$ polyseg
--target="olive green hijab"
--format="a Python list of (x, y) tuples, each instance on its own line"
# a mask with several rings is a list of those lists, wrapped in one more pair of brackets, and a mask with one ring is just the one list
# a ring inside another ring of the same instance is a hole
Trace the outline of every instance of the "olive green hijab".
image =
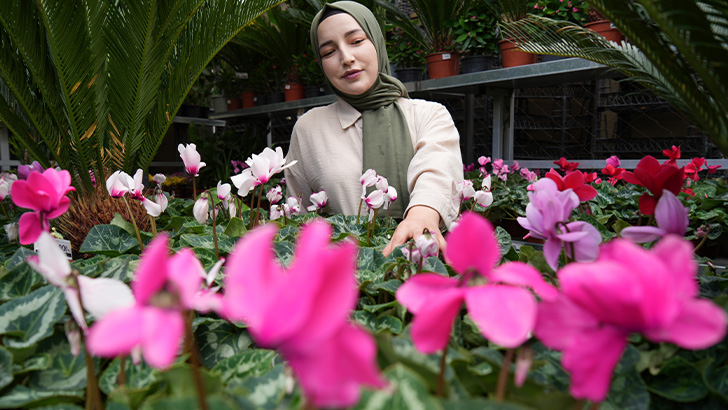
[(390, 207), (391, 216), (401, 218), (409, 201), (409, 193), (407, 187), (407, 171), (414, 154), (412, 141), (407, 123), (401, 108), (397, 103), (397, 99), (401, 97), (408, 98), (408, 94), (403, 84), (391, 75), (385, 40), (377, 20), (367, 7), (352, 1), (341, 1), (326, 4), (313, 19), (310, 32), (311, 44), (321, 66), (317, 29), (322, 16), (328, 8), (340, 10), (352, 16), (359, 24), (375, 47), (378, 59), (378, 78), (370, 89), (359, 95), (346, 94), (335, 88), (327, 78), (327, 82), (338, 96), (362, 113), (363, 147), (363, 171), (372, 168), (379, 174), (387, 178), (389, 184), (397, 190), (398, 198)]

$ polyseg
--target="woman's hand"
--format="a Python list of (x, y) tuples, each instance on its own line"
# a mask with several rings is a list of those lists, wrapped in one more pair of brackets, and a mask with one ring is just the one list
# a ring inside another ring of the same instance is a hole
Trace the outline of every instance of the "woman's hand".
[(389, 243), (382, 252), (386, 258), (396, 247), (404, 244), (408, 239), (417, 237), (422, 234), (426, 227), (436, 239), (441, 253), (445, 249), (446, 243), (439, 229), (440, 217), (439, 213), (432, 208), (422, 205), (418, 205), (410, 208), (405, 219), (397, 227)]

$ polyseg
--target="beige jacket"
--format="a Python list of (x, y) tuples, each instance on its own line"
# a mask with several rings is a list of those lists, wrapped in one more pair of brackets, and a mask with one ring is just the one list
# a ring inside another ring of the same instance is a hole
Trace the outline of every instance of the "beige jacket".
[[(359, 112), (340, 98), (336, 103), (327, 106), (314, 108), (300, 117), (294, 126), (286, 163), (297, 159), (298, 163), (284, 171), (289, 196), (301, 196), (306, 207), (310, 204), (309, 195), (324, 189), (329, 197), (326, 212), (356, 215), (360, 204), (362, 189), (359, 179), (362, 174), (362, 118)], [(448, 111), (441, 104), (423, 100), (399, 98), (399, 102), (410, 130), (415, 154), (408, 167), (407, 181), (410, 194), (408, 209), (416, 205), (426, 205), (438, 211), (447, 228), (457, 215), (457, 208), (453, 201), (456, 190), (456, 183), (463, 180), (463, 171), (458, 132)], [(366, 205), (362, 205), (362, 215), (366, 215)]]

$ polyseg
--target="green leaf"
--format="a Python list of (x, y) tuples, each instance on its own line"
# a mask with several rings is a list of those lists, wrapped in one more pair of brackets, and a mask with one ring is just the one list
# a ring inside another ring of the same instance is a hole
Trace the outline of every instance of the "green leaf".
[(275, 364), (277, 356), (276, 352), (271, 350), (257, 349), (249, 349), (226, 359), (221, 360), (213, 369), (212, 371), (220, 375), (223, 383), (239, 382), (248, 377), (255, 377), (260, 376), (271, 370)]
[(293, 258), (295, 246), (294, 243), (286, 241), (282, 241), (280, 242), (274, 242), (274, 248), (276, 256), (280, 262), (284, 266), (289, 266)]
[(650, 380), (648, 387), (650, 391), (668, 399), (680, 402), (690, 402), (699, 400), (708, 394), (708, 388), (703, 382), (700, 372), (684, 359), (678, 356), (671, 359), (662, 369), (659, 374)]
[[(163, 397), (146, 401), (139, 410), (196, 410), (200, 408), (196, 397), (188, 397), (184, 398), (178, 397)], [(219, 397), (209, 396), (205, 398), (209, 409), (222, 410), (231, 410), (235, 409), (234, 405)]]
[(377, 330), (380, 331), (387, 330), (395, 334), (402, 333), (403, 325), (402, 321), (395, 317), (389, 315), (385, 315), (377, 318)]
[(126, 253), (139, 246), (137, 239), (124, 230), (115, 225), (96, 225), (90, 231), (80, 248), (78, 252), (85, 253), (100, 254), (114, 257)]
[(402, 285), (402, 281), (397, 279), (393, 279), (385, 282), (372, 284), (372, 288), (376, 290), (383, 290), (391, 295), (395, 295), (398, 288)]
[(121, 228), (135, 238), (136, 232), (135, 228), (133, 224), (125, 220), (121, 214), (116, 213), (112, 219), (109, 224)]
[[(126, 357), (125, 364), (126, 387), (137, 390), (142, 390), (151, 386), (160, 379), (157, 371), (147, 365), (143, 362), (137, 365), (133, 363), (130, 357)], [(121, 358), (115, 358), (108, 367), (104, 370), (99, 379), (99, 387), (101, 391), (107, 395), (119, 387), (118, 378), (120, 374), (120, 370)]]
[(44, 278), (26, 264), (22, 263), (14, 267), (8, 271), (0, 278), (0, 301), (6, 301), (17, 297), (26, 295), (39, 284), (44, 282)]
[(80, 401), (84, 396), (83, 390), (72, 390), (60, 391), (56, 390), (48, 391), (34, 390), (22, 385), (16, 385), (10, 390), (4, 393), (0, 398), (0, 409), (16, 409), (32, 405), (35, 406), (52, 401), (57, 401), (63, 399), (67, 399), (75, 401)]
[(9, 260), (5, 263), (5, 267), (10, 270), (20, 265), (25, 263), (26, 259), (31, 256), (36, 255), (36, 253), (26, 248), (21, 246), (14, 253)]
[(0, 345), (0, 390), (11, 383), (13, 379), (13, 373), (12, 363), (13, 357), (11, 353), (2, 347)]
[(224, 231), (225, 236), (237, 238), (241, 237), (247, 232), (247, 228), (244, 221), (240, 218), (236, 217), (232, 217), (229, 221)]
[(352, 315), (353, 320), (373, 332), (377, 332), (377, 320), (376, 316), (372, 313), (365, 311), (359, 310), (355, 310)]
[(230, 394), (243, 396), (254, 405), (256, 409), (276, 409), (284, 396), (286, 392), (286, 376), (283, 364), (278, 364), (269, 371), (259, 376), (254, 376), (248, 377), (240, 381), (229, 384), (226, 390)]
[(361, 247), (359, 251), (357, 269), (360, 270), (367, 270), (376, 272), (384, 263), (386, 259), (383, 255), (378, 249), (365, 247)]
[(33, 292), (26, 296), (14, 299), (0, 306), (0, 334), (5, 334), (3, 341), (5, 346), (15, 348), (29, 347), (51, 335), (53, 331), (54, 324), (58, 322), (66, 310), (65, 298), (61, 290), (50, 284)]
[[(204, 248), (214, 250), (214, 240), (213, 235), (182, 234), (180, 239), (179, 246), (188, 246), (194, 248)], [(221, 253), (230, 253), (236, 241), (234, 239), (218, 233), (218, 248)]]
[[(366, 235), (366, 224), (356, 224), (357, 217), (352, 215), (350, 216), (338, 214), (325, 219), (332, 225), (333, 231), (332, 235), (335, 239), (343, 235), (341, 234), (350, 234), (358, 237), (359, 236)], [(366, 216), (360, 217), (360, 222), (366, 222)]]
[(13, 369), (13, 373), (17, 375), (18, 374), (47, 369), (50, 365), (51, 361), (51, 356), (46, 353), (42, 353), (26, 359), (23, 364), (15, 364)]
[[(196, 397), (196, 382), (192, 372), (191, 365), (186, 363), (178, 363), (163, 372), (158, 373), (160, 379), (166, 383), (166, 390), (170, 397)], [(223, 386), (218, 375), (211, 372), (203, 368), (199, 368), (199, 372), (203, 382), (206, 395), (222, 393)]]
[(432, 272), (441, 274), (447, 276), (449, 276), (447, 269), (445, 265), (439, 258), (435, 257), (429, 257), (426, 261), (422, 268), (422, 272)]
[(636, 365), (639, 360), (639, 354), (633, 346), (629, 344), (622, 357), (613, 375), (609, 393), (606, 399), (600, 408), (603, 410), (637, 410), (649, 408), (650, 400), (650, 396), (645, 384), (636, 369)]
[[(29, 387), (35, 390), (68, 390), (81, 389), (86, 387), (87, 380), (86, 375), (86, 363), (84, 350), (82, 346), (81, 353), (77, 356), (71, 355), (70, 346), (64, 334), (59, 332), (52, 337), (43, 341), (39, 346), (38, 350), (49, 354), (51, 358), (50, 366), (45, 370), (34, 372), (30, 378)], [(96, 370), (98, 367), (98, 360), (94, 360)]]
[(231, 357), (245, 350), (252, 342), (252, 341), (246, 330), (238, 328), (226, 321), (220, 320), (210, 320), (199, 325), (195, 330), (195, 335), (200, 351), (202, 363), (208, 368), (212, 368), (220, 361)]
[(391, 383), (390, 388), (374, 391), (364, 390), (360, 401), (354, 409), (359, 410), (371, 410), (410, 409), (433, 410), (442, 408), (439, 402), (430, 394), (426, 382), (418, 374), (402, 364), (398, 363), (386, 368), (383, 374)]

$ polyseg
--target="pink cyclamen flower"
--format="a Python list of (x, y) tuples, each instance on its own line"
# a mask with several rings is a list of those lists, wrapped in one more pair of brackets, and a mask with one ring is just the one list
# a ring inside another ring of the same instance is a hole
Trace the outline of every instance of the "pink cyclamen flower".
[(106, 186), (110, 196), (116, 198), (120, 198), (127, 194), (135, 185), (135, 182), (133, 178), (121, 170), (116, 170), (106, 181)]
[(226, 292), (223, 301), (225, 315), (232, 320), (244, 321), (257, 344), (263, 347), (277, 349), (287, 361), (300, 383), (305, 396), (317, 407), (346, 407), (354, 405), (359, 399), (359, 385), (381, 387), (385, 384), (376, 367), (376, 346), (371, 336), (347, 319), (357, 303), (356, 264), (356, 244), (347, 240), (336, 246), (330, 246), (331, 229), (325, 222), (315, 221), (302, 229), (291, 267), (285, 271), (276, 260), (273, 247), (276, 230), (274, 225), (265, 225), (252, 231), (238, 242), (229, 259), (225, 282)]
[(142, 169), (138, 169), (133, 178), (133, 185), (130, 186), (129, 193), (132, 199), (141, 200), (143, 197), (143, 192), (144, 188), (143, 181), (144, 174)]
[(166, 368), (172, 364), (178, 352), (184, 333), (183, 311), (194, 308), (196, 295), (202, 282), (199, 272), (199, 263), (193, 252), (185, 247), (173, 256), (169, 257), (168, 238), (163, 232), (148, 245), (143, 254), (134, 276), (132, 291), (136, 302), (133, 306), (111, 312), (93, 325), (89, 330), (87, 342), (89, 352), (95, 355), (109, 357), (130, 353), (137, 348), (141, 348), (146, 362), (156, 368)]
[[(71, 267), (65, 253), (60, 248), (55, 239), (48, 232), (42, 232), (38, 240), (38, 255), (29, 257), (26, 262), (50, 283), (63, 291), (70, 311), (75, 321), (81, 329), (87, 329), (87, 324), (83, 313), (84, 309), (97, 319), (104, 317), (110, 312), (133, 305), (134, 299), (127, 285), (118, 280), (109, 278), (91, 278), (84, 275), (71, 276)], [(83, 310), (81, 305), (81, 299), (83, 302)]]
[(687, 349), (704, 349), (722, 340), (726, 332), (726, 313), (710, 301), (698, 299), (697, 268), (690, 243), (674, 235), (668, 235), (649, 251), (627, 240), (619, 239), (603, 245), (597, 262), (569, 264), (558, 272), (562, 292), (556, 300), (541, 302), (535, 334), (546, 346), (563, 352), (562, 364), (572, 377), (570, 392), (574, 397), (600, 401), (606, 397), (612, 374), (632, 333), (639, 332), (654, 342), (670, 342)]
[(326, 206), (328, 199), (326, 192), (322, 190), (316, 193), (310, 194), (310, 200), (312, 204), (306, 209), (310, 212), (314, 212), (323, 208)]
[(206, 166), (206, 162), (201, 162), (201, 158), (199, 153), (197, 152), (195, 144), (189, 144), (185, 146), (184, 144), (178, 144), (178, 150), (185, 166), (187, 173), (196, 177), (199, 175), (199, 172), (202, 167)]
[(65, 170), (57, 171), (51, 167), (42, 173), (38, 172), (31, 172), (27, 179), (15, 181), (11, 188), (11, 197), (15, 205), (35, 211), (24, 213), (19, 219), (19, 235), (20, 243), (24, 245), (34, 243), (43, 231), (50, 231), (50, 219), (54, 219), (67, 211), (71, 200), (65, 195), (76, 189), (71, 186), (71, 177), (69, 172)]
[[(535, 324), (537, 309), (537, 300), (526, 287), (530, 288), (543, 299), (552, 299), (558, 296), (557, 290), (542, 279), (541, 274), (534, 268), (522, 262), (509, 262), (495, 268), (501, 257), (500, 246), (496, 240), (492, 224), (477, 214), (468, 212), (446, 238), (445, 258), (453, 269), (461, 275), (460, 279), (427, 273), (414, 275), (397, 290), (396, 299), (414, 315), (411, 333), (416, 348), (425, 353), (432, 353), (445, 347), (449, 339), (453, 322), (464, 301), (471, 316), (484, 336), (498, 345), (513, 348), (527, 340)], [(473, 279), (487, 282), (483, 285), (468, 286)]]
[(624, 228), (619, 234), (623, 237), (638, 243), (642, 243), (654, 241), (668, 234), (675, 234), (681, 236), (685, 235), (689, 221), (689, 209), (683, 205), (681, 200), (668, 190), (663, 190), (662, 195), (658, 201), (655, 210), (655, 220), (658, 226), (636, 226)]
[(268, 147), (267, 147), (259, 154), (254, 154), (246, 160), (246, 163), (250, 168), (252, 175), (255, 179), (255, 186), (263, 184), (269, 181), (272, 176), (295, 164), (298, 161), (293, 161), (287, 164), (282, 151), (282, 147), (276, 147), (275, 151)]
[(598, 231), (590, 224), (583, 222), (568, 222), (572, 211), (579, 205), (579, 197), (570, 189), (561, 192), (554, 181), (548, 178), (544, 178), (531, 185), (534, 189), (528, 193), (529, 203), (526, 208), (526, 217), (518, 217), (517, 222), (530, 232), (527, 236), (545, 240), (543, 251), (546, 260), (553, 270), (558, 269), (558, 259), (561, 252), (562, 245), (567, 242), (566, 250), (568, 255), (579, 261), (590, 261), (596, 258), (601, 237)]
[(587, 184), (584, 174), (581, 171), (575, 170), (568, 173), (563, 178), (559, 173), (552, 169), (544, 175), (545, 177), (554, 181), (561, 192), (571, 188), (578, 197), (580, 201), (588, 201), (596, 197), (598, 193), (595, 188)]
[(619, 158), (615, 155), (612, 156), (606, 159), (606, 164), (609, 165), (610, 165), (615, 168), (619, 167), (621, 163)]
[(538, 179), (538, 177), (536, 173), (531, 171), (526, 168), (521, 168), (519, 172), (520, 172), (520, 174), (526, 181), (531, 182), (532, 182)]

